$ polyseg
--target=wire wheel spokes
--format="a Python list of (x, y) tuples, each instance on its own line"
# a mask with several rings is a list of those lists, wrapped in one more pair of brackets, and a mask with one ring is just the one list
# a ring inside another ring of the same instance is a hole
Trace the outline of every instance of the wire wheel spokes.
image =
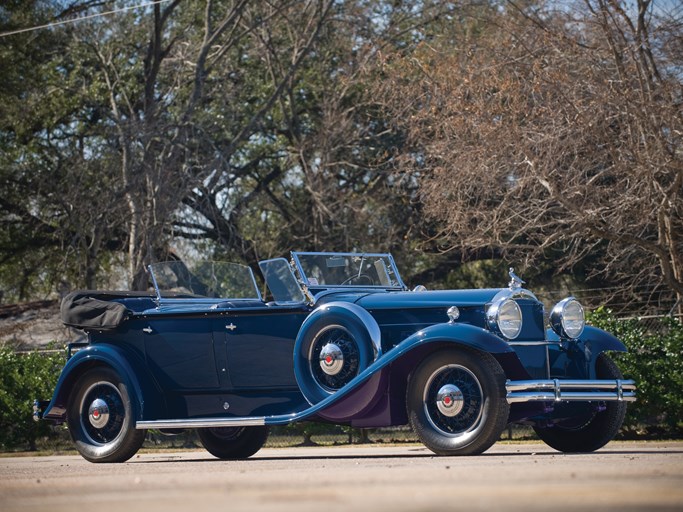
[(475, 430), (480, 422), (482, 416), (484, 401), (483, 393), (479, 381), (471, 371), (461, 365), (447, 365), (436, 370), (429, 378), (425, 387), (423, 401), (427, 418), (434, 428), (449, 436), (459, 436)]
[(312, 344), (309, 358), (312, 375), (319, 385), (328, 391), (333, 392), (339, 390), (356, 376), (359, 371), (361, 355), (359, 347), (356, 341), (349, 331), (345, 327), (334, 325), (321, 331)]
[(97, 382), (92, 385), (83, 395), (80, 407), (80, 418), (83, 431), (93, 444), (103, 445), (114, 441), (121, 433), (125, 418), (125, 407), (120, 393), (117, 387), (108, 382)]

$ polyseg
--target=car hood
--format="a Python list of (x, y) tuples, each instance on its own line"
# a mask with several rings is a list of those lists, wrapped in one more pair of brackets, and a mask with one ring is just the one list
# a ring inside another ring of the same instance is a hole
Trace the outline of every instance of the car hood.
[(367, 310), (416, 308), (435, 308), (455, 306), (464, 307), (482, 306), (490, 302), (502, 289), (483, 289), (479, 290), (452, 290), (438, 291), (373, 293), (364, 295), (355, 302)]

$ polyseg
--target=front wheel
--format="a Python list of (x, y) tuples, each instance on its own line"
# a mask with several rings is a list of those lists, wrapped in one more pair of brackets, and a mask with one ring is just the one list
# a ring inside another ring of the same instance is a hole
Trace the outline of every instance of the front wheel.
[(201, 442), (205, 449), (219, 459), (240, 459), (247, 458), (256, 453), (266, 442), (268, 435), (268, 428), (264, 426), (258, 426), (254, 427), (226, 427), (198, 429), (197, 432)]
[(82, 375), (74, 386), (75, 392), (71, 395), (67, 407), (67, 422), (72, 439), (76, 448), (85, 459), (91, 462), (124, 462), (134, 455), (144, 442), (146, 431), (135, 429), (132, 413), (133, 409), (127, 386), (113, 369), (106, 367), (90, 369)]
[[(626, 402), (606, 402), (603, 409), (597, 412), (582, 415), (572, 419), (568, 419), (546, 428), (534, 427), (536, 433), (542, 441), (556, 450), (569, 453), (596, 451), (614, 438), (621, 428), (626, 412)], [(623, 379), (622, 374), (618, 367), (605, 353), (599, 355), (596, 364), (596, 376), (600, 379), (610, 380)]]
[(505, 397), (505, 375), (500, 365), (490, 354), (460, 350), (443, 350), (430, 355), (417, 368), (410, 377), (407, 393), (407, 405), (410, 424), (424, 445), (438, 455), (469, 455), (483, 453), (498, 440), (507, 423), (509, 412), (509, 406)]

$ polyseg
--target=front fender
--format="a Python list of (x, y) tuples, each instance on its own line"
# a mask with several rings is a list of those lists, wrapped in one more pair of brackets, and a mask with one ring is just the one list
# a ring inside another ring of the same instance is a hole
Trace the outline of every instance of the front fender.
[[(467, 324), (443, 323), (430, 326), (413, 334), (385, 353), (346, 386), (332, 397), (338, 398), (384, 368), (400, 360), (406, 363), (401, 365), (406, 375), (413, 369), (430, 350), (428, 346), (432, 345), (437, 349), (451, 345), (456, 346), (462, 346), (490, 353), (498, 358), (502, 355), (509, 355), (518, 361), (517, 357), (513, 349), (507, 343), (497, 336), (481, 328)], [(410, 359), (411, 352), (417, 354), (416, 358)]]
[(99, 344), (89, 346), (76, 352), (67, 362), (60, 375), (51, 400), (42, 418), (58, 424), (64, 422), (66, 417), (66, 409), (73, 386), (84, 371), (97, 366), (107, 366), (112, 368), (116, 371), (128, 388), (133, 404), (134, 417), (138, 420), (143, 419), (144, 401), (143, 389), (129, 360), (123, 352), (113, 345)]
[[(601, 353), (607, 351), (628, 352), (627, 348), (620, 340), (610, 333), (601, 329), (587, 325), (584, 330), (578, 341), (589, 348), (592, 354), (596, 356)], [(546, 340), (558, 342), (563, 341), (551, 328), (546, 331)]]
[(401, 342), (392, 350), (407, 351), (419, 346), (434, 342), (444, 342), (457, 344), (495, 354), (514, 352), (510, 345), (494, 334), (481, 328), (467, 324), (451, 323), (442, 323), (433, 325), (417, 332), (407, 338)]
[(591, 326), (586, 326), (582, 334), (580, 339), (584, 344), (590, 348), (595, 356), (602, 352), (609, 351), (627, 352), (627, 348), (620, 340), (610, 333), (598, 328)]
[(586, 326), (580, 338), (576, 340), (570, 340), (562, 339), (550, 329), (546, 332), (546, 340), (557, 342), (557, 345), (549, 345), (549, 362), (552, 376), (573, 379), (596, 379), (596, 363), (600, 354), (607, 351), (626, 352), (627, 348), (620, 340), (610, 333), (592, 326)]

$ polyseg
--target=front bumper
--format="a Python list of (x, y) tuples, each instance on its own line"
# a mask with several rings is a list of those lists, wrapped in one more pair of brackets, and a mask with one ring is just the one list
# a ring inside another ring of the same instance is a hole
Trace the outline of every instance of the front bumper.
[(557, 402), (568, 401), (572, 402), (585, 401), (620, 401), (631, 402), (636, 400), (636, 388), (634, 380), (571, 380), (552, 379), (548, 380), (538, 380), (506, 381), (507, 400), (508, 404), (532, 402)]

